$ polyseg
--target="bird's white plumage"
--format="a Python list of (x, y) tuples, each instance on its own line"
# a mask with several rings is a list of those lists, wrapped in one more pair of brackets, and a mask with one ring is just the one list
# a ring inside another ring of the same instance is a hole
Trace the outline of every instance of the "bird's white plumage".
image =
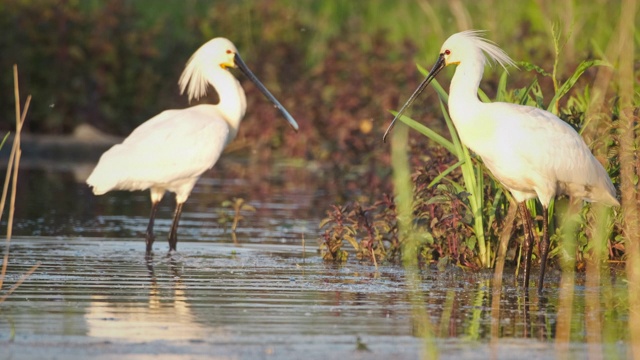
[(592, 154), (578, 133), (566, 123), (552, 113), (536, 108), (507, 103), (482, 103), (477, 96), (478, 85), (481, 79), (485, 62), (485, 56), (503, 66), (515, 64), (503, 51), (479, 36), (478, 31), (466, 31), (453, 35), (445, 41), (441, 50), (446, 64), (459, 64), (450, 85), (449, 109), (451, 117), (463, 143), (481, 157), (493, 175), (511, 191), (517, 201), (538, 197), (546, 208), (553, 197), (563, 194), (591, 201), (599, 201), (609, 205), (618, 205), (615, 195), (615, 190), (605, 170)]
[(522, 214), (525, 237), (523, 248), (525, 259), (523, 270), (525, 290), (528, 288), (533, 236), (531, 217), (523, 201), (537, 197), (543, 205), (543, 239), (539, 243), (541, 266), (538, 293), (542, 290), (549, 247), (548, 220), (548, 206), (555, 196), (564, 194), (576, 198), (604, 203), (610, 206), (619, 206), (614, 187), (605, 169), (592, 154), (579, 134), (565, 122), (551, 113), (537, 108), (507, 103), (482, 103), (478, 98), (477, 92), (487, 60), (497, 63), (504, 68), (515, 65), (512, 59), (501, 49), (481, 36), (483, 32), (470, 30), (451, 35), (442, 46), (438, 60), (425, 79), (402, 107), (383, 136), (384, 140), (396, 121), (414, 100), (446, 65), (458, 64), (450, 86), (448, 106), (451, 118), (463, 144), (480, 156), (491, 173), (513, 194)]
[[(518, 202), (537, 197), (546, 208), (555, 195), (565, 194), (590, 201), (597, 201), (616, 206), (615, 191), (605, 170), (595, 158), (577, 132), (566, 123), (550, 113), (536, 108), (504, 103), (480, 104), (475, 117), (482, 121), (476, 121), (477, 127), (465, 126), (465, 131), (460, 131), (462, 141), (472, 150), (480, 156), (487, 167), (498, 180), (511, 191)], [(505, 139), (500, 142), (495, 139)]]
[(103, 154), (97, 166), (87, 181), (94, 189), (94, 193), (99, 195), (115, 189), (122, 190), (143, 190), (153, 187), (176, 193), (178, 201), (184, 202), (199, 177), (216, 163), (226, 144), (230, 127), (213, 105), (199, 105), (186, 109), (165, 111), (136, 128), (121, 144), (116, 145)]
[(97, 196), (112, 190), (151, 190), (152, 209), (146, 236), (147, 252), (152, 250), (154, 217), (158, 204), (167, 190), (176, 193), (176, 209), (169, 237), (170, 249), (175, 250), (177, 241), (177, 228), (183, 204), (187, 199), (199, 177), (207, 170), (215, 165), (227, 144), (234, 139), (246, 110), (245, 94), (236, 78), (227, 69), (236, 66), (247, 76), (276, 107), (295, 130), (299, 127), (291, 116), (246, 66), (238, 54), (235, 46), (226, 38), (215, 38), (202, 45), (189, 60), (179, 80), (181, 92), (186, 92), (190, 101), (205, 96), (209, 86), (213, 86), (219, 95), (218, 105), (199, 105), (184, 109), (164, 111), (140, 125), (120, 144), (114, 146), (103, 154), (87, 181)]
[(207, 86), (215, 86), (220, 98), (219, 105), (200, 105), (183, 109), (167, 110), (148, 120), (139, 126), (120, 144), (116, 145), (103, 154), (86, 183), (92, 187), (95, 194), (100, 195), (112, 190), (152, 190), (152, 201), (159, 201), (166, 190), (175, 192), (178, 203), (185, 202), (195, 183), (201, 174), (215, 164), (224, 148), (235, 137), (240, 122), (246, 111), (246, 101), (244, 92), (239, 83), (226, 68), (234, 66), (234, 57), (237, 51), (235, 47), (229, 40), (222, 38), (215, 38), (201, 46), (189, 60), (180, 78), (179, 83), (182, 91), (186, 91), (190, 100), (206, 95)]

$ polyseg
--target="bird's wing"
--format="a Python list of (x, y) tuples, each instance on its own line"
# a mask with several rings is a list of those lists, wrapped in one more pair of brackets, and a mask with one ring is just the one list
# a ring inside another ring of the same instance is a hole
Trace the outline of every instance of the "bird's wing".
[[(528, 176), (527, 181), (537, 182), (540, 187), (543, 182), (547, 184), (550, 196), (554, 195), (556, 191), (567, 192), (563, 187), (568, 186), (574, 188), (605, 187), (610, 191), (613, 187), (607, 173), (591, 152), (580, 135), (568, 124), (554, 115), (546, 111), (532, 107), (509, 104), (495, 103), (500, 105), (494, 110), (499, 119), (500, 138), (508, 139), (498, 149), (503, 152), (512, 152), (512, 161), (521, 160), (520, 171)], [(585, 196), (575, 192), (574, 196)]]
[(137, 127), (121, 144), (116, 145), (103, 154), (98, 164), (87, 182), (94, 187), (96, 193), (106, 192), (112, 189), (139, 190), (155, 185), (165, 185), (183, 179), (196, 178), (214, 165), (225, 147), (229, 133), (229, 125), (212, 105), (202, 105), (180, 110), (167, 110)]

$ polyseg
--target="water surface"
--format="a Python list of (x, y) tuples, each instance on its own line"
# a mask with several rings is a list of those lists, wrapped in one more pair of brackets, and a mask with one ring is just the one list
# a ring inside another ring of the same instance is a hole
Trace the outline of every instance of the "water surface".
[[(414, 359), (421, 356), (426, 346), (435, 346), (442, 358), (524, 358), (557, 356), (627, 358), (627, 326), (626, 285), (617, 272), (605, 273), (606, 287), (586, 288), (583, 274), (577, 274), (570, 308), (570, 337), (565, 341), (556, 340), (561, 310), (559, 272), (550, 271), (545, 297), (527, 296), (515, 284), (513, 269), (507, 269), (500, 294), (493, 293), (491, 272), (471, 272), (453, 268), (424, 268), (419, 273), (418, 294), (410, 292), (403, 267), (389, 263), (375, 267), (352, 259), (344, 265), (324, 264), (316, 251), (320, 231), (317, 226), (327, 209), (345, 194), (332, 181), (333, 175), (321, 167), (284, 162), (264, 163), (230, 157), (224, 159), (199, 182), (184, 208), (177, 253), (167, 254), (166, 237), (174, 205), (170, 195), (161, 205), (156, 223), (157, 238), (152, 256), (145, 256), (143, 235), (149, 209), (148, 192), (120, 192), (94, 197), (82, 182), (91, 166), (28, 165), (21, 171), (15, 226), (6, 283), (11, 285), (37, 261), (42, 265), (0, 307), (0, 358), (148, 358), (160, 355), (167, 358), (275, 359), (374, 358)], [(243, 198), (258, 210), (245, 213), (235, 238), (219, 221), (232, 211), (220, 204), (235, 197)], [(415, 295), (423, 301), (418, 306), (429, 316), (433, 343), (417, 336)]]

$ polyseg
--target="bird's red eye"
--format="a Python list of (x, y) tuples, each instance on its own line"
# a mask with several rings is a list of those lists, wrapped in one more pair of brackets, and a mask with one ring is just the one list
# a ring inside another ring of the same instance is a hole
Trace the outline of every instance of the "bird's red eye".
[(450, 55), (451, 51), (448, 49), (447, 48), (444, 52), (445, 55)]
[(231, 54), (233, 52), (230, 50), (226, 50), (227, 55), (228, 54)]

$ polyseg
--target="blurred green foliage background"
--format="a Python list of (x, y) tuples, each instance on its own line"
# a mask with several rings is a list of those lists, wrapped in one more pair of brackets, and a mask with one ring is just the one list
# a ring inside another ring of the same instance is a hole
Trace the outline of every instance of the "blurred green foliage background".
[[(124, 135), (140, 123), (166, 108), (188, 106), (186, 99), (178, 94), (177, 80), (186, 61), (199, 46), (212, 37), (223, 36), (234, 41), (248, 64), (300, 122), (308, 140), (317, 143), (326, 140), (334, 142), (361, 128), (361, 119), (372, 121), (376, 135), (388, 120), (388, 110), (397, 108), (419, 79), (415, 66), (416, 61), (429, 67), (436, 57), (440, 44), (452, 33), (466, 28), (487, 29), (489, 38), (495, 41), (517, 60), (525, 60), (550, 69), (553, 51), (551, 24), (557, 24), (566, 37), (560, 73), (570, 73), (576, 63), (587, 58), (604, 56), (603, 51), (615, 28), (620, 6), (618, 1), (519, 1), (405, 1), (383, 0), (361, 1), (320, 0), (229, 0), (209, 1), (187, 0), (3, 0), (0, 4), (0, 87), (4, 96), (0, 96), (0, 110), (8, 120), (13, 115), (11, 65), (19, 64), (22, 92), (34, 95), (27, 131), (38, 133), (66, 134), (79, 124), (87, 122), (107, 132)], [(246, 85), (249, 101), (248, 123), (259, 115), (262, 123), (277, 115), (269, 112), (263, 99), (252, 95), (253, 89)], [(276, 145), (279, 132), (256, 133), (265, 142)], [(333, 123), (344, 128), (337, 134), (322, 133), (328, 127), (334, 129)], [(1, 129), (10, 130), (12, 121), (2, 121)]]

